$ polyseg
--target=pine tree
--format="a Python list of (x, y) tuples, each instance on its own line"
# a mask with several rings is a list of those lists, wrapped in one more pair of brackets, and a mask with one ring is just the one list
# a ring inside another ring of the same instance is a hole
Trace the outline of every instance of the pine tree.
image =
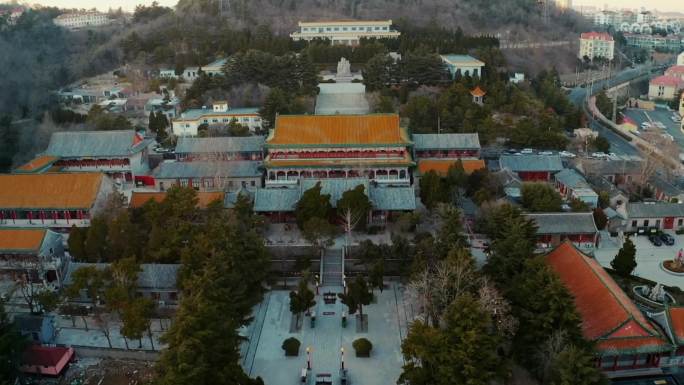
[(68, 240), (69, 252), (72, 257), (77, 261), (86, 261), (85, 240), (85, 231), (73, 225), (70, 231)]
[(4, 301), (0, 301), (0, 382), (4, 384), (13, 384), (19, 372), (19, 367), (21, 355), (28, 343), (27, 339), (20, 334), (5, 312)]
[(624, 277), (629, 277), (637, 265), (636, 258), (635, 260), (636, 250), (635, 246), (629, 237), (624, 242), (622, 247), (611, 263), (611, 267), (616, 271), (616, 273)]
[(303, 229), (304, 223), (313, 218), (328, 219), (332, 211), (332, 207), (329, 194), (321, 194), (322, 188), (320, 181), (313, 187), (305, 191), (298, 202), (295, 209), (295, 213), (297, 224), (300, 229)]

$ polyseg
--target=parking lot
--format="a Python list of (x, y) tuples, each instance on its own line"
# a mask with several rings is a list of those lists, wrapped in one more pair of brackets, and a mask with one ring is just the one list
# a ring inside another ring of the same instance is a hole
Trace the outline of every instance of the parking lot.
[[(655, 281), (668, 286), (677, 286), (684, 289), (684, 277), (671, 274), (665, 271), (660, 267), (660, 263), (665, 260), (675, 258), (680, 249), (684, 248), (684, 235), (677, 235), (673, 232), (667, 230), (667, 233), (673, 236), (675, 240), (674, 245), (670, 246), (664, 244), (658, 247), (652, 244), (649, 240), (647, 236), (643, 235), (630, 237), (636, 246), (636, 256), (637, 266), (634, 272), (634, 275)], [(601, 242), (600, 248), (595, 251), (596, 260), (603, 266), (610, 267), (610, 263), (618, 252), (620, 247), (615, 238), (611, 238)]]
[(684, 135), (680, 128), (680, 123), (672, 120), (671, 117), (676, 112), (661, 108), (657, 108), (656, 110), (650, 111), (639, 109), (629, 109), (625, 110), (625, 115), (634, 120), (639, 128), (642, 132), (642, 124), (646, 122), (661, 122), (665, 127), (664, 131), (672, 136), (682, 149), (684, 149)]

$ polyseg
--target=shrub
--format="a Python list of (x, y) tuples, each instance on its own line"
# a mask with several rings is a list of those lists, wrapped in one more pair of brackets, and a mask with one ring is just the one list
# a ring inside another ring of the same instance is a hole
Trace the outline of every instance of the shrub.
[(288, 356), (298, 356), (299, 350), (301, 344), (299, 340), (293, 337), (292, 337), (285, 340), (284, 341), (282, 345), (282, 349), (285, 350), (285, 355)]
[(372, 349), (372, 344), (367, 338), (361, 338), (354, 341), (352, 345), (356, 353), (356, 357), (369, 357)]

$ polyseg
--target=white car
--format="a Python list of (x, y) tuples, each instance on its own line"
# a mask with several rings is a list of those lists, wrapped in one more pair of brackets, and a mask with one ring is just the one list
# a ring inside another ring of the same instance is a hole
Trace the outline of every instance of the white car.
[(520, 150), (521, 155), (522, 154), (533, 154), (533, 149), (527, 148)]
[(605, 158), (609, 155), (602, 152), (595, 152), (591, 154), (591, 157), (598, 158)]
[(574, 158), (577, 156), (573, 153), (566, 151), (562, 151), (558, 153), (561, 157)]
[(553, 155), (553, 152), (551, 151), (543, 151), (538, 153), (540, 155)]

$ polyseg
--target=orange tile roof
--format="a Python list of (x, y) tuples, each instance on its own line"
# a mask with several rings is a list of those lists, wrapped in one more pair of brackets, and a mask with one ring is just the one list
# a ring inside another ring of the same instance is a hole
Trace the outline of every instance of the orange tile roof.
[[(443, 176), (447, 175), (448, 169), (457, 162), (453, 160), (418, 160), (418, 169), (421, 174), (424, 174), (430, 171), (434, 171)], [(485, 168), (485, 164), (484, 160), (476, 159), (478, 160), (466, 159), (462, 161), (463, 167), (466, 173), (469, 174), (477, 170)]]
[(17, 168), (15, 171), (22, 172), (33, 172), (49, 165), (53, 163), (60, 158), (53, 156), (39, 156), (30, 161), (23, 165)]
[(40, 248), (46, 233), (46, 229), (20, 229), (8, 228), (6, 229), (0, 229), (0, 250), (5, 251), (38, 251)]
[(371, 115), (282, 115), (277, 118), (274, 131), (267, 140), (267, 146), (309, 146), (354, 145), (405, 145), (411, 143), (399, 125), (399, 116), (395, 114), (373, 114)]
[(569, 242), (564, 242), (546, 256), (547, 262), (574, 297), (576, 307), (582, 318), (582, 328), (584, 336), (590, 341), (598, 341), (601, 346), (614, 346), (629, 349), (649, 348), (654, 345), (667, 345), (667, 343), (617, 284), (595, 259), (587, 257), (579, 251)]
[(410, 166), (414, 164), (407, 153), (404, 157), (391, 159), (357, 159), (353, 158), (337, 159), (278, 159), (274, 160), (270, 159), (270, 155), (264, 162), (266, 167), (360, 167), (383, 166)]
[(0, 175), (0, 208), (5, 209), (88, 209), (92, 207), (96, 200), (104, 176), (100, 173), (48, 173), (44, 174), (6, 174)]
[(476, 88), (470, 91), (471, 95), (475, 96), (476, 97), (481, 97), (486, 95), (486, 92), (482, 90), (478, 85)]
[(676, 339), (684, 344), (684, 307), (672, 307), (667, 310), (669, 310), (669, 314), (671, 325), (672, 330)]
[[(136, 192), (134, 191), (131, 196), (131, 199), (129, 203), (129, 207), (134, 208), (142, 207), (145, 203), (151, 200), (158, 202), (160, 202), (164, 200), (166, 196), (166, 192)], [(206, 208), (211, 203), (217, 200), (223, 201), (224, 197), (224, 192), (197, 192), (196, 194), (198, 201), (197, 207), (202, 208)]]

